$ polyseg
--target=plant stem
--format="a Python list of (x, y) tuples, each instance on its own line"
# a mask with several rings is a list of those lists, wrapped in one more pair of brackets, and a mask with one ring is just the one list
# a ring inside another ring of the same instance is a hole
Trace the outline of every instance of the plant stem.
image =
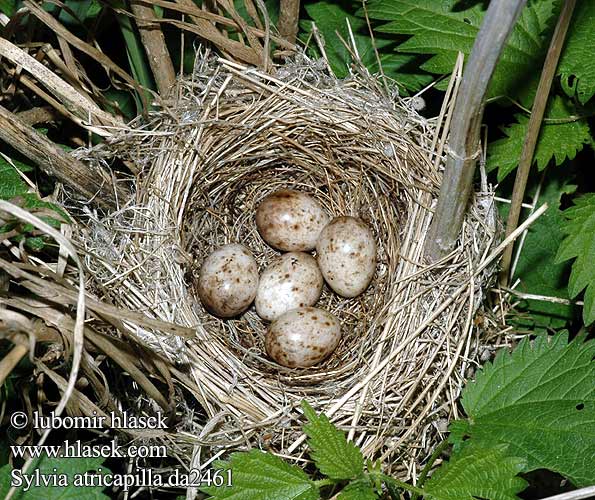
[(140, 3), (135, 0), (131, 4), (132, 13), (134, 13), (136, 22), (158, 90), (161, 96), (165, 98), (175, 83), (175, 72), (162, 30), (158, 24), (154, 22), (156, 18), (152, 6)]
[(295, 43), (298, 30), (299, 15), (300, 7), (300, 0), (280, 0), (280, 6), (278, 24), (279, 33), (290, 43)]
[[(517, 227), (527, 182), (538, 137), (552, 83), (566, 34), (573, 12), (576, 0), (566, 0), (563, 6), (550, 44), (541, 75), (527, 130), (515, 179), (510, 210), (508, 216), (505, 236), (507, 236)], [(506, 249), (502, 258), (500, 277), (500, 283), (505, 286), (509, 280), (508, 276), (512, 258), (513, 247), (511, 243)]]
[[(434, 463), (448, 446), (449, 444), (445, 438), (435, 449), (425, 465), (421, 473), (417, 482), (417, 486), (421, 488), (425, 482), (430, 471)], [(419, 493), (415, 493), (410, 500), (415, 500), (419, 497)]]
[(314, 484), (319, 488), (325, 486), (335, 485), (336, 483), (337, 482), (333, 480), (328, 478), (327, 479), (323, 479), (314, 481)]
[(465, 69), (453, 112), (446, 166), (438, 201), (426, 241), (425, 255), (429, 261), (434, 262), (448, 254), (454, 247), (461, 228), (471, 192), (476, 160), (479, 153), (479, 133), (488, 85), (499, 57), (504, 48), (507, 38), (527, 0), (491, 0)]
[(408, 483), (398, 480), (392, 477), (382, 473), (378, 473), (370, 472), (370, 476), (374, 477), (374, 476), (380, 479), (385, 482), (389, 483), (397, 487), (414, 493), (419, 496), (424, 494), (423, 489), (412, 485)]

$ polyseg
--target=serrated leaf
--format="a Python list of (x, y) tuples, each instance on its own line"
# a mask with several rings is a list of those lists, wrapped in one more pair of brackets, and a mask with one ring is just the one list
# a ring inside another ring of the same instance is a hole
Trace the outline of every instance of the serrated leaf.
[[(560, 165), (567, 159), (574, 159), (576, 155), (591, 139), (589, 127), (585, 120), (571, 121), (565, 121), (577, 115), (576, 110), (571, 103), (556, 95), (548, 105), (545, 115), (546, 119), (561, 120), (562, 122), (546, 122), (542, 124), (533, 160), (539, 170), (543, 170), (553, 158), (556, 165)], [(528, 126), (529, 118), (524, 115), (516, 115), (517, 122), (503, 129), (506, 137), (495, 141), (488, 145), (488, 156), (486, 166), (488, 171), (498, 168), (498, 182), (503, 179), (518, 166)]]
[(335, 427), (324, 414), (318, 415), (306, 401), (302, 401), (302, 408), (309, 423), (303, 426), (303, 431), (308, 437), (308, 445), (310, 449), (310, 456), (314, 461), (321, 473), (332, 479), (343, 480), (353, 479), (361, 476), (364, 470), (364, 461), (362, 453), (352, 442), (348, 442), (344, 433)]
[(350, 483), (341, 491), (336, 500), (376, 500), (379, 498), (373, 487), (367, 479), (361, 479)]
[[(349, 13), (341, 4), (334, 3), (328, 0), (323, 1), (305, 5), (305, 9), (321, 33), (325, 43), (325, 51), (333, 73), (340, 78), (346, 77), (349, 73), (349, 67), (352, 62), (351, 54), (337, 34), (345, 41), (349, 43), (350, 39), (347, 23), (351, 26), (359, 56), (363, 64), (372, 74), (379, 71), (378, 64), (366, 21), (362, 18)], [(376, 46), (379, 51), (384, 74), (393, 79), (403, 88), (415, 92), (432, 81), (432, 76), (419, 70), (419, 62), (416, 56), (408, 54), (396, 54), (393, 49), (394, 42), (376, 35), (375, 42)], [(306, 21), (301, 25), (308, 34), (311, 30), (311, 22)]]
[[(568, 276), (570, 272), (570, 263), (557, 263), (555, 260), (558, 249), (564, 237), (563, 227), (565, 222), (559, 208), (562, 195), (574, 193), (576, 186), (567, 184), (566, 175), (556, 170), (556, 176), (548, 175), (543, 185), (538, 204), (547, 203), (549, 208), (528, 229), (512, 281), (520, 280), (516, 290), (526, 293), (569, 299), (567, 288)], [(527, 300), (516, 308), (529, 313), (527, 324), (532, 328), (563, 328), (567, 321), (575, 316), (576, 306), (539, 300)]]
[(595, 60), (593, 56), (593, 48), (595, 44), (595, 2), (591, 1), (577, 2), (573, 18), (569, 26), (565, 44), (562, 51), (557, 69), (557, 73), (561, 76), (562, 86), (567, 94), (572, 97), (576, 95), (581, 103), (586, 103), (595, 93)]
[(469, 419), (451, 424), (451, 439), (457, 447), (463, 446), (464, 437), (470, 437), (469, 441), (479, 446), (488, 448), (501, 444), (508, 444), (508, 454), (526, 459), (526, 471), (545, 468), (562, 474), (579, 487), (595, 483), (595, 364), (593, 360), (595, 353), (595, 341), (583, 342), (581, 338), (568, 343), (568, 333), (561, 333), (552, 337), (538, 336), (532, 343), (525, 337), (511, 354), (501, 351), (492, 363), (486, 363), (478, 373), (476, 380), (467, 384), (461, 400)]
[(556, 259), (559, 263), (569, 259), (577, 258), (573, 263), (568, 287), (570, 296), (574, 298), (585, 289), (583, 312), (583, 318), (586, 325), (595, 321), (595, 193), (590, 193), (575, 199), (574, 206), (561, 213), (568, 220), (564, 227), (564, 231), (567, 235), (560, 247)]
[[(11, 476), (12, 466), (8, 464), (0, 468), (0, 498), (4, 498), (10, 489), (12, 480), (17, 486), (19, 481), (23, 484), (17, 488), (17, 492), (12, 498), (16, 500), (107, 500), (109, 497), (103, 493), (103, 487), (90, 485), (84, 486), (85, 472), (89, 481), (91, 476), (96, 476), (95, 480), (97, 484), (99, 475), (104, 475), (109, 471), (101, 466), (105, 458), (62, 458), (58, 459), (43, 457), (33, 462), (25, 475), (31, 480), (35, 480), (37, 474), (38, 483), (32, 483), (29, 489), (25, 491), (27, 483), (20, 471), (15, 471), (14, 477)], [(44, 484), (44, 479), (50, 483)], [(58, 484), (54, 487), (52, 481)]]
[[(408, 40), (398, 46), (398, 51), (434, 55), (421, 68), (432, 73), (450, 74), (459, 51), (469, 56), (485, 13), (481, 3), (462, 10), (455, 10), (459, 0), (446, 0), (439, 2), (432, 0), (373, 0), (368, 7), (368, 12), (371, 18), (390, 22), (378, 28), (380, 32), (396, 34), (413, 35)], [(488, 96), (513, 95), (518, 96), (522, 87), (527, 91), (536, 85), (547, 43), (543, 34), (550, 28), (548, 21), (552, 18), (555, 0), (544, 0), (539, 2), (532, 2), (524, 9), (508, 40), (491, 80)]]
[(435, 472), (424, 486), (425, 497), (437, 500), (475, 500), (479, 498), (494, 500), (518, 500), (517, 493), (521, 492), (528, 483), (516, 475), (523, 470), (525, 464), (522, 459), (509, 456), (505, 451), (506, 446), (497, 446), (486, 448), (470, 445), (453, 454), (448, 462), (444, 464)]
[(214, 486), (201, 488), (202, 491), (210, 495), (214, 499), (234, 498), (232, 500), (251, 500), (255, 499), (264, 500), (317, 500), (319, 496), (318, 488), (312, 480), (300, 469), (290, 465), (274, 455), (257, 450), (252, 450), (248, 452), (240, 452), (232, 453), (229, 461), (216, 463), (217, 469), (232, 470), (232, 485), (219, 487)]

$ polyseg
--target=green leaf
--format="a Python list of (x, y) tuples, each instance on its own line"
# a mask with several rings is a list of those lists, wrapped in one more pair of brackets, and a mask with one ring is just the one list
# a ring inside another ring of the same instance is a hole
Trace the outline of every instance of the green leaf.
[[(22, 178), (18, 171), (2, 156), (0, 156), (0, 199), (8, 200), (18, 196), (21, 196), (27, 192), (29, 188)], [(32, 169), (26, 165), (19, 162), (13, 161), (14, 165), (22, 172), (26, 172)]]
[[(568, 276), (570, 272), (570, 263), (559, 264), (554, 261), (559, 247), (564, 237), (563, 227), (565, 221), (559, 209), (562, 194), (572, 194), (577, 186), (567, 184), (566, 175), (557, 170), (561, 175), (549, 176), (544, 184), (537, 204), (548, 203), (548, 208), (545, 213), (534, 222), (529, 228), (517, 264), (513, 281), (520, 280), (517, 290), (525, 293), (569, 299), (567, 288)], [(562, 328), (569, 319), (573, 318), (576, 308), (570, 305), (556, 303), (539, 300), (528, 300), (516, 308), (529, 311), (531, 324), (526, 325), (532, 328)]]
[(9, 17), (10, 17), (15, 13), (16, 9), (16, 0), (0, 0), (0, 12), (4, 14)]
[(506, 455), (504, 446), (496, 446), (489, 448), (484, 448), (468, 444), (462, 451), (454, 453), (450, 460), (442, 465), (432, 476), (424, 486), (425, 497), (437, 500), (474, 500), (478, 498), (494, 500), (518, 500), (516, 494), (525, 489), (527, 482), (516, 475), (524, 469), (524, 460)]
[[(108, 472), (105, 467), (101, 467), (105, 458), (66, 458), (56, 459), (44, 457), (33, 462), (28, 469), (28, 472), (24, 475), (17, 470), (13, 472), (12, 466), (8, 464), (0, 468), (0, 498), (4, 498), (10, 489), (12, 480), (16, 487), (19, 482), (23, 483), (17, 488), (17, 492), (12, 498), (16, 500), (101, 500), (110, 498), (101, 491), (105, 488), (84, 483), (86, 477), (89, 482), (93, 476), (97, 484), (98, 478)], [(35, 481), (37, 475), (38, 480), (27, 489), (27, 483), (25, 477)], [(44, 484), (44, 480), (50, 482)]]
[(310, 455), (321, 473), (332, 479), (345, 480), (360, 477), (364, 470), (364, 461), (362, 453), (352, 442), (348, 442), (344, 433), (335, 427), (324, 414), (318, 415), (306, 401), (302, 401), (302, 408), (309, 423), (303, 426), (303, 431), (308, 437), (308, 443), (310, 450)]
[(341, 491), (336, 500), (376, 500), (379, 498), (374, 489), (374, 488), (367, 479), (361, 479), (350, 483)]
[[(585, 120), (557, 122), (546, 122), (542, 124), (533, 160), (539, 170), (543, 170), (553, 158), (556, 165), (560, 165), (567, 159), (574, 159), (576, 155), (591, 139), (589, 128)], [(518, 166), (529, 120), (526, 115), (516, 115), (517, 122), (502, 130), (507, 137), (494, 141), (488, 145), (488, 155), (486, 167), (488, 171), (498, 168), (498, 182), (504, 178)], [(576, 110), (571, 103), (556, 95), (549, 103), (545, 115), (546, 119), (567, 120), (576, 115)]]
[[(422, 65), (422, 69), (436, 74), (451, 74), (459, 50), (469, 56), (484, 15), (483, 2), (462, 10), (454, 10), (460, 0), (445, 0), (438, 2), (434, 0), (374, 0), (369, 4), (368, 12), (371, 18), (390, 22), (381, 26), (378, 30), (382, 32), (400, 35), (412, 35), (408, 40), (398, 46), (398, 51), (433, 55), (430, 59)], [(523, 11), (508, 40), (491, 80), (488, 97), (507, 95), (519, 96), (519, 90), (523, 88), (528, 91), (536, 86), (547, 44), (544, 35), (548, 28), (554, 9), (555, 0), (544, 0), (529, 3)]]
[[(146, 89), (154, 89), (155, 87), (152, 75), (142, 42), (130, 19), (126, 16), (117, 16), (117, 20), (124, 39), (126, 51), (132, 75), (139, 84)], [(137, 105), (137, 111), (139, 114), (142, 110), (142, 102), (139, 96), (135, 92), (135, 98)], [(147, 90), (144, 97), (150, 102), (151, 98), (151, 93)], [(116, 7), (124, 8), (121, 4), (120, 0), (114, 3)]]
[(591, 1), (577, 2), (574, 14), (567, 33), (566, 40), (556, 72), (561, 76), (562, 86), (567, 94), (572, 97), (576, 95), (581, 103), (586, 103), (595, 93), (595, 60), (592, 55), (592, 51), (595, 44), (595, 2)]
[(569, 479), (578, 487), (595, 483), (595, 364), (593, 360), (595, 353), (595, 341), (583, 342), (581, 338), (568, 343), (568, 333), (561, 333), (552, 337), (539, 336), (531, 343), (526, 336), (511, 354), (501, 351), (492, 363), (486, 363), (478, 373), (476, 380), (467, 384), (462, 397), (462, 404), (469, 417), (468, 421), (456, 421), (451, 426), (451, 439), (457, 448), (461, 447), (465, 438), (470, 436), (470, 443), (489, 449), (500, 444), (508, 445), (507, 454), (526, 459), (526, 471), (544, 468), (560, 473)]
[(595, 193), (590, 193), (574, 200), (574, 206), (562, 212), (567, 221), (564, 227), (564, 231), (567, 235), (560, 247), (556, 259), (559, 263), (566, 260), (576, 258), (573, 264), (569, 282), (569, 292), (572, 299), (585, 290), (583, 312), (583, 318), (586, 325), (595, 321)]
[[(363, 64), (372, 73), (377, 73), (379, 69), (372, 42), (365, 19), (351, 14), (340, 4), (334, 3), (328, 0), (305, 5), (306, 12), (314, 22), (322, 35), (325, 43), (325, 51), (334, 74), (341, 79), (349, 75), (349, 67), (352, 61), (351, 55), (337, 34), (338, 33), (345, 42), (350, 43), (350, 38), (347, 26), (347, 20), (352, 28), (359, 56)], [(390, 40), (377, 36), (374, 41), (380, 54), (381, 62), (385, 75), (396, 81), (403, 88), (414, 92), (419, 90), (433, 80), (432, 76), (419, 70), (419, 62), (417, 56), (395, 53), (393, 47), (394, 43)], [(307, 32), (311, 32), (312, 27), (311, 22), (304, 22), (301, 27)]]
[(233, 500), (317, 500), (319, 496), (318, 489), (313, 481), (299, 468), (289, 465), (274, 455), (257, 450), (252, 450), (248, 452), (240, 452), (232, 453), (228, 462), (218, 462), (214, 465), (219, 469), (226, 470), (231, 469), (233, 480), (232, 486), (213, 487), (215, 486), (200, 488), (203, 492), (208, 493), (213, 499), (233, 498)]

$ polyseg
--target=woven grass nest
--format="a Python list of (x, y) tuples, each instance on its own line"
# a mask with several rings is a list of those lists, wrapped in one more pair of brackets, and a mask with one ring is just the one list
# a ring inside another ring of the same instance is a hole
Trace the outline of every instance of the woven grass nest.
[[(465, 373), (490, 341), (480, 336), (472, 321), (492, 276), (490, 254), (497, 227), (491, 193), (475, 193), (457, 249), (443, 261), (429, 267), (423, 259), (423, 246), (442, 177), (444, 121), (423, 119), (414, 109), (415, 99), (400, 99), (393, 87), (362, 72), (342, 81), (332, 77), (323, 63), (300, 58), (269, 74), (203, 55), (198, 57), (193, 77), (179, 81), (174, 104), (151, 114), (151, 119), (113, 137), (101, 147), (78, 153), (89, 162), (123, 158), (138, 170), (135, 202), (100, 220), (91, 216), (77, 236), (96, 286), (118, 306), (143, 312), (148, 316), (195, 328), (196, 338), (185, 339), (127, 322), (126, 327), (190, 374), (201, 391), (195, 395), (207, 416), (190, 413), (182, 429), (198, 443), (212, 446), (213, 454), (255, 446), (298, 460), (304, 452), (300, 401), (305, 399), (349, 434), (369, 457), (388, 459), (392, 474), (411, 475), (435, 445), (448, 420), (457, 415), (456, 403)], [(372, 226), (378, 246), (378, 268), (371, 286), (356, 299), (343, 299), (326, 288), (317, 306), (334, 313), (342, 323), (343, 338), (336, 352), (322, 364), (308, 369), (286, 369), (270, 361), (264, 350), (265, 325), (252, 308), (239, 318), (222, 320), (207, 313), (196, 296), (192, 285), (204, 257), (222, 243), (243, 243), (252, 250), (262, 271), (277, 253), (265, 244), (255, 228), (255, 207), (268, 193), (290, 187), (313, 195), (333, 216), (358, 215)]]

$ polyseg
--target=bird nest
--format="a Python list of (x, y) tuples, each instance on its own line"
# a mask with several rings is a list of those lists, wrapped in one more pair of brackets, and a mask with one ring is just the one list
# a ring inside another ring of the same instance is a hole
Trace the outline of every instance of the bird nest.
[[(123, 323), (149, 346), (188, 372), (199, 389), (195, 396), (205, 414), (188, 416), (196, 425), (184, 427), (196, 442), (221, 452), (258, 446), (298, 460), (303, 452), (301, 400), (307, 400), (317, 411), (324, 412), (360, 445), (367, 457), (390, 459), (393, 473), (413, 472), (432, 449), (449, 419), (457, 415), (456, 403), (467, 368), (477, 359), (480, 345), (473, 320), (491, 276), (489, 251), (494, 241), (496, 223), (491, 193), (475, 193), (456, 249), (442, 261), (430, 266), (423, 259), (424, 242), (441, 182), (443, 159), (439, 137), (445, 137), (443, 122), (422, 118), (415, 109), (418, 99), (401, 99), (391, 85), (361, 73), (341, 81), (330, 75), (324, 64), (301, 59), (279, 68), (271, 75), (227, 61), (201, 56), (192, 77), (178, 82), (174, 103), (150, 115), (150, 120), (113, 137), (100, 147), (78, 154), (91, 162), (122, 158), (139, 173), (135, 181), (136, 197), (132, 204), (102, 219), (90, 216), (77, 236), (96, 287), (117, 306), (144, 312), (147, 316), (196, 329), (194, 338), (186, 339), (127, 321)], [(378, 247), (377, 271), (370, 287), (359, 298), (345, 299), (325, 289), (317, 306), (333, 313), (341, 321), (343, 336), (338, 349), (322, 364), (306, 369), (289, 369), (278, 365), (265, 355), (264, 339), (267, 326), (252, 308), (238, 318), (219, 319), (206, 312), (192, 287), (202, 260), (218, 245), (241, 242), (252, 250), (261, 270), (279, 254), (264, 243), (255, 227), (255, 208), (266, 195), (284, 187), (311, 194), (332, 216), (351, 215), (364, 219), (373, 230)]]

